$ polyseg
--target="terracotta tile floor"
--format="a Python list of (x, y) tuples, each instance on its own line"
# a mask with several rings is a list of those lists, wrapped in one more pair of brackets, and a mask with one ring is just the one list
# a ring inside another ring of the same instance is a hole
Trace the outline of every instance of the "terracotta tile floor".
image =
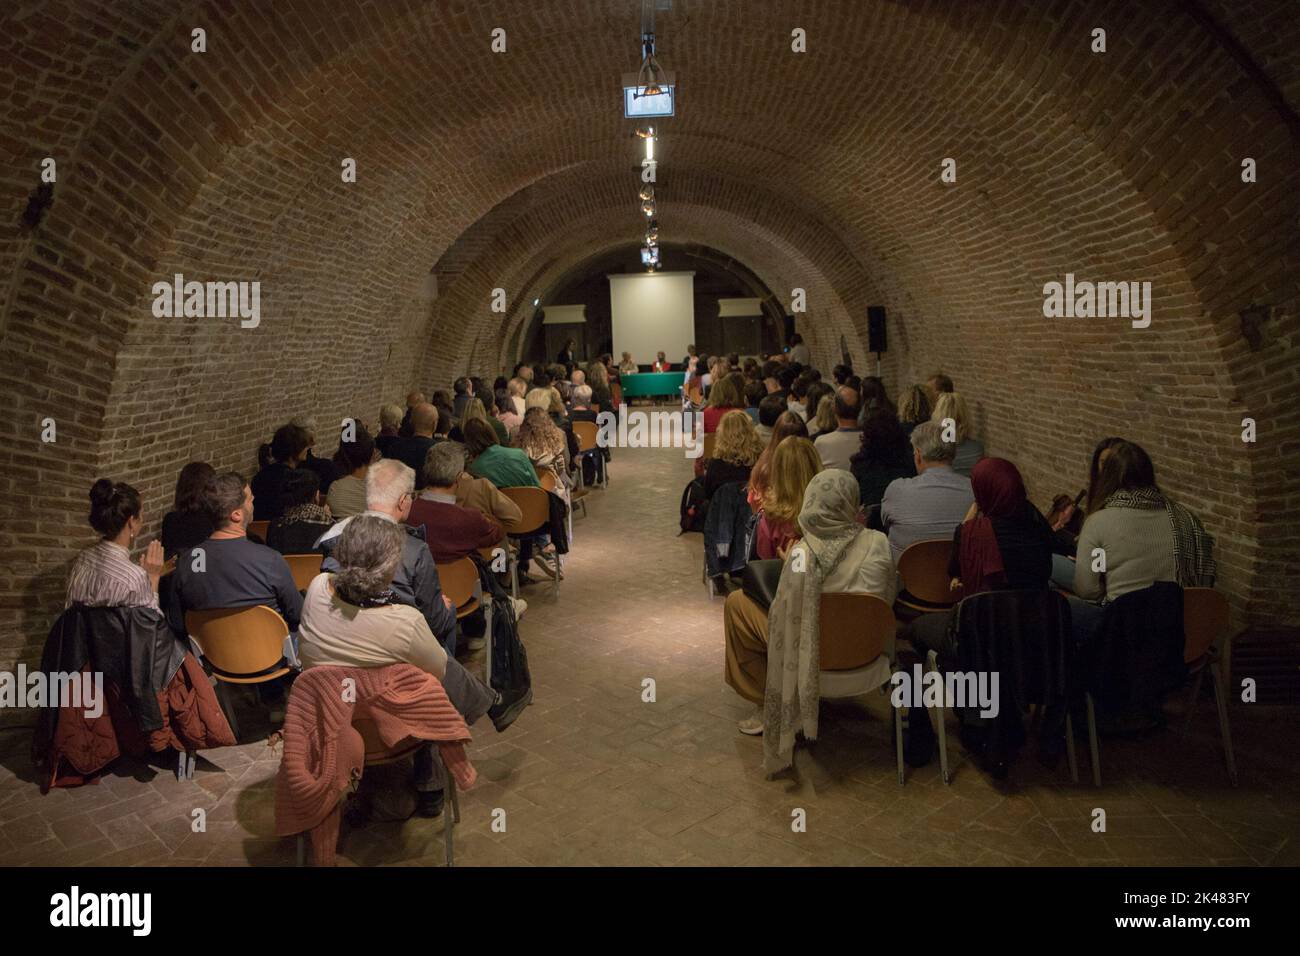
[[(701, 537), (676, 537), (677, 507), (691, 467), (678, 450), (617, 452), (610, 489), (591, 494), (588, 517), (575, 519), (576, 541), (558, 603), (541, 583), (526, 589), (530, 607), (522, 625), (534, 672), (535, 703), (504, 735), (481, 723), (471, 749), (481, 783), (462, 797), (463, 819), (456, 832), (458, 865), (699, 865), (703, 864), (1000, 865), (1300, 865), (1300, 782), (1296, 711), (1235, 706), (1232, 715), (1242, 786), (1229, 788), (1221, 763), (1212, 699), (1204, 698), (1189, 736), (1167, 732), (1140, 742), (1103, 741), (1104, 788), (1097, 790), (1025, 759), (1013, 769), (1012, 780), (997, 786), (956, 753), (953, 785), (942, 784), (936, 763), (896, 782), (884, 698), (839, 704), (828, 710), (821, 741), (797, 753), (798, 780), (767, 781), (759, 771), (761, 742), (738, 734), (734, 724), (748, 709), (722, 682), (721, 599), (710, 599), (700, 581)], [(42, 795), (32, 781), (26, 732), (0, 732), (0, 865), (273, 865), (293, 863), (294, 845), (273, 835), (273, 783), (278, 757), (261, 739), (206, 755), (191, 782), (177, 782), (167, 768), (125, 763), (97, 785)], [(443, 821), (414, 819), (344, 831), (340, 865), (443, 865)], [(245, 734), (257, 729), (257, 708), (250, 698), (240, 711)], [(1089, 825), (1096, 807), (1107, 810), (1106, 833), (1094, 833)], [(792, 810), (806, 810), (807, 832), (791, 832)], [(194, 809), (206, 809), (206, 833), (191, 832)], [(643, 679), (656, 681), (657, 701), (642, 703)], [(497, 809), (504, 811), (505, 833), (492, 829)]]

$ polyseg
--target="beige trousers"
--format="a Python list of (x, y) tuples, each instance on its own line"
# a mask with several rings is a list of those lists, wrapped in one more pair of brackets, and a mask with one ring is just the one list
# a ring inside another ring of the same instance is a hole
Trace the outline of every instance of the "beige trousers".
[(762, 704), (766, 687), (768, 623), (767, 612), (741, 591), (737, 589), (727, 596), (724, 609), (725, 656), (725, 682), (741, 696), (756, 704)]

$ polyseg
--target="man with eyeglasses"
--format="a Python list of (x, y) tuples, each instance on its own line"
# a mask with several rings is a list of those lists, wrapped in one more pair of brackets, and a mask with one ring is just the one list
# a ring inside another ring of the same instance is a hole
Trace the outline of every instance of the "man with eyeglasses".
[[(456, 610), (442, 592), (436, 566), (424, 539), (423, 528), (404, 524), (414, 500), (415, 472), (397, 459), (385, 458), (371, 465), (366, 476), (366, 514), (380, 516), (401, 525), (407, 533), (400, 563), (392, 579), (392, 602), (414, 606), (420, 610), (433, 633), (451, 657), (455, 652), (457, 632)], [(321, 571), (332, 572), (339, 568), (332, 554), (343, 530), (352, 518), (334, 524), (316, 543), (315, 548), (325, 553)]]

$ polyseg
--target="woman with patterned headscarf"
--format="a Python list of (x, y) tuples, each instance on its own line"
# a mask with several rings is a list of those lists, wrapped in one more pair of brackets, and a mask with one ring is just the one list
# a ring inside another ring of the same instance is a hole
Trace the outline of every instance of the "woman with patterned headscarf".
[(860, 522), (857, 481), (846, 471), (836, 469), (815, 474), (807, 486), (798, 520), (802, 537), (787, 553), (772, 606), (767, 613), (741, 590), (728, 595), (724, 615), (726, 642), (726, 683), (760, 708), (738, 727), (743, 734), (764, 734), (765, 767), (770, 774), (790, 765), (795, 736), (801, 732), (809, 740), (817, 736), (818, 682), (820, 658), (818, 620), (821, 594), (841, 592), (874, 594), (891, 605), (895, 595), (895, 572), (887, 539), (882, 533), (864, 528)]

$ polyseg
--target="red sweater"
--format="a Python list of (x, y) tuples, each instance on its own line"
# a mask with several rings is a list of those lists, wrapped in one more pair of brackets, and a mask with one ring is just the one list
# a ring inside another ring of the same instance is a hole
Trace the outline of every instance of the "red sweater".
[(423, 526), (426, 542), (435, 562), (444, 563), (459, 560), (477, 549), (497, 545), (504, 536), (504, 530), (478, 510), (452, 503), (416, 498), (406, 521), (413, 526)]

